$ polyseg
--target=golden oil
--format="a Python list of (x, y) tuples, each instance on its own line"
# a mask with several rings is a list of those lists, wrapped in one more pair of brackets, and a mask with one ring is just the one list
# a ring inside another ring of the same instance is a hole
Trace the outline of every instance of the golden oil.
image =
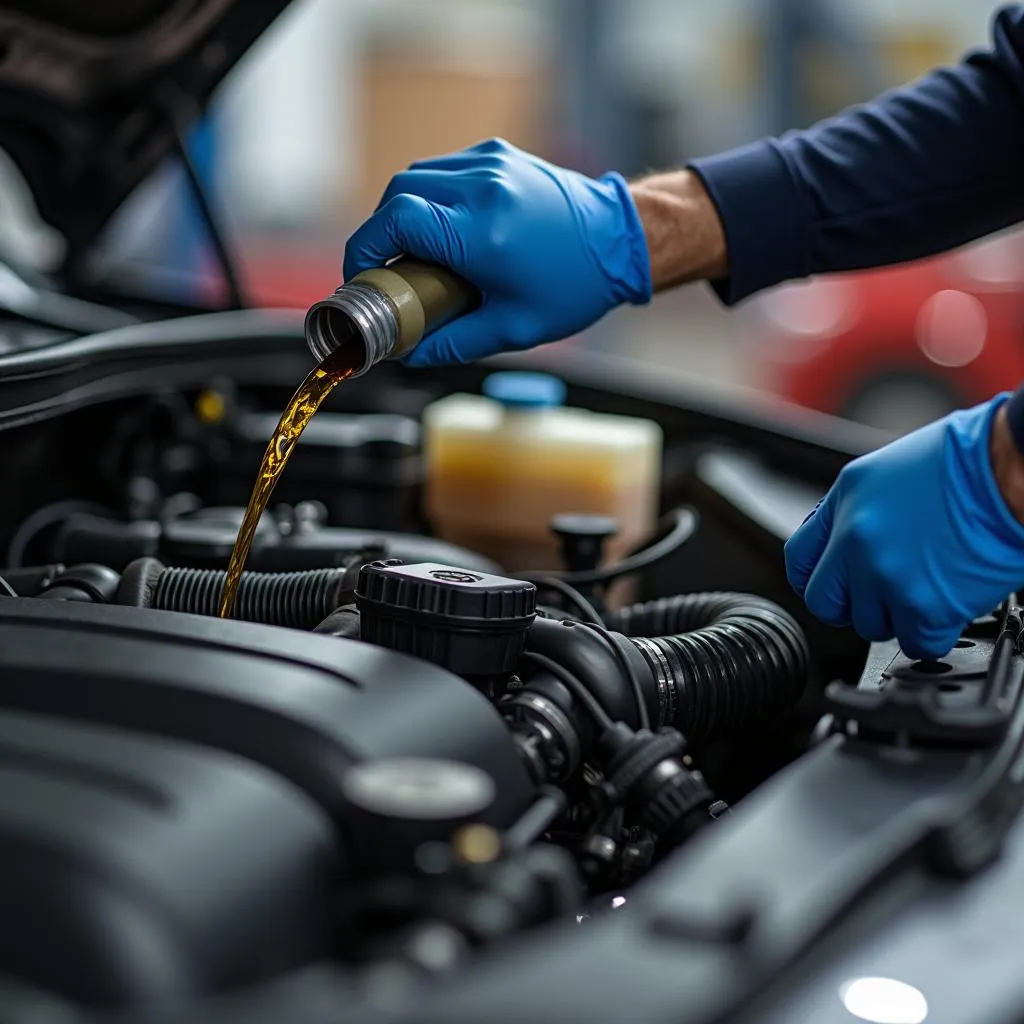
[(306, 425), (336, 386), (344, 381), (363, 374), (380, 360), (398, 357), (410, 351), (428, 333), (469, 310), (479, 300), (479, 293), (447, 269), (402, 257), (385, 267), (365, 271), (339, 287), (331, 296), (309, 308), (305, 323), (306, 341), (319, 364), (304, 379), (288, 403), (264, 453), (231, 555), (219, 608), (220, 618), (229, 617), (261, 515)]
[(219, 608), (220, 617), (225, 618), (230, 616), (240, 579), (250, 552), (257, 526), (275, 487), (304, 429), (318, 409), (338, 384), (355, 374), (356, 367), (344, 359), (345, 352), (339, 348), (309, 373), (289, 401), (265, 450), (235, 543), (232, 550)]

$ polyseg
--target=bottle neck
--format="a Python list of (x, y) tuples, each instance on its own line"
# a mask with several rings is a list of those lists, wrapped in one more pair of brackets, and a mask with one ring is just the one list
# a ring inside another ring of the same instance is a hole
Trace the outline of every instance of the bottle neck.
[(306, 338), (312, 353), (319, 363), (345, 346), (351, 348), (356, 369), (353, 376), (359, 376), (392, 354), (399, 341), (399, 323), (396, 309), (387, 296), (376, 287), (359, 281), (351, 281), (338, 288), (332, 295), (311, 307), (306, 317)]

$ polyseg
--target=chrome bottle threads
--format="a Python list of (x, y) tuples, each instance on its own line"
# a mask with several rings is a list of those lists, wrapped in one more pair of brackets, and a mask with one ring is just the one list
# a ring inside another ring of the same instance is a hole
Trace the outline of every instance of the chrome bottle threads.
[(305, 317), (305, 337), (314, 357), (319, 363), (338, 353), (355, 368), (351, 376), (359, 376), (384, 359), (397, 358), (409, 352), (430, 332), (470, 310), (479, 300), (479, 293), (463, 280), (444, 268), (403, 257), (384, 267), (364, 271), (336, 289), (334, 293), (310, 307)]
[(315, 359), (320, 363), (343, 346), (361, 350), (360, 363), (355, 375), (361, 374), (380, 361), (389, 357), (395, 350), (399, 337), (399, 324), (397, 310), (386, 294), (373, 286), (354, 280), (337, 288), (331, 296), (313, 305), (307, 313), (305, 324), (306, 340)]

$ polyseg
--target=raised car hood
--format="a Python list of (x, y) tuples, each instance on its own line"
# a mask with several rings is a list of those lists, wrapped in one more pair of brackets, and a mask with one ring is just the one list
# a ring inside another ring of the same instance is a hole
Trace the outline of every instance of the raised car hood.
[(32, 190), (40, 216), (66, 237), (71, 255), (88, 245), (135, 186), (174, 148), (174, 121), (187, 123), (204, 105), (219, 82), (290, 0), (7, 0), (0, 2), (0, 145), (19, 167)]

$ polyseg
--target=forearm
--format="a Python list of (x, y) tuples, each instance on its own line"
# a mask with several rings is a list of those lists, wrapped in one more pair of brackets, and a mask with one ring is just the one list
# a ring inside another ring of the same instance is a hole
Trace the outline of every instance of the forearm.
[(720, 280), (728, 276), (728, 262), (724, 231), (718, 212), (699, 177), (691, 171), (683, 170), (647, 177), (631, 184), (630, 190), (642, 222), (647, 243), (654, 291), (658, 291), (695, 280)]
[[(1024, 4), (1005, 9), (995, 22), (992, 50), (973, 55), (955, 68), (944, 69), (808, 129), (692, 162), (719, 216), (728, 255), (728, 278), (715, 286), (723, 300), (732, 304), (772, 284), (812, 274), (872, 267), (919, 258), (954, 247), (1024, 218), (1024, 59)], [(680, 260), (693, 273), (693, 263)]]

